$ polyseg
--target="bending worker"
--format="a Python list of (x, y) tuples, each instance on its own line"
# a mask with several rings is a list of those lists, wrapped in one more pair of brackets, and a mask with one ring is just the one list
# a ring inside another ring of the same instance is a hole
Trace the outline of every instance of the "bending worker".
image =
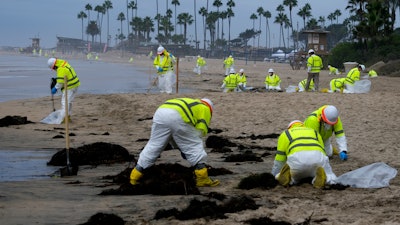
[(341, 74), (337, 68), (330, 65), (328, 65), (329, 73), (329, 75), (334, 74), (332, 75), (337, 75)]
[(303, 123), (297, 119), (288, 124), (288, 129), (282, 132), (278, 139), (277, 150), (271, 174), (272, 173), (281, 185), (286, 186), (293, 185), (299, 183), (302, 179), (310, 177), (313, 178), (312, 183), (315, 188), (323, 188), (327, 184), (335, 183), (336, 177), (329, 163), (329, 159), (325, 153), (323, 141), (320, 135), (314, 129), (305, 127)]
[(210, 186), (218, 186), (219, 180), (213, 180), (208, 177), (208, 171), (206, 166), (207, 154), (204, 149), (202, 137), (207, 135), (213, 109), (213, 103), (208, 99), (177, 98), (168, 100), (157, 109), (153, 117), (153, 121), (150, 138), (144, 149), (140, 153), (136, 167), (131, 171), (130, 178), (130, 184), (136, 185), (146, 169), (152, 166), (160, 155), (169, 142), (171, 142), (178, 147), (182, 155), (190, 164), (195, 169), (196, 183), (197, 187)]
[(173, 67), (174, 59), (172, 55), (163, 48), (165, 47), (160, 46), (157, 50), (157, 55), (155, 58), (153, 63), (155, 68), (157, 69), (158, 86), (160, 90), (161, 94), (165, 92), (169, 94), (172, 93), (172, 87), (174, 80), (174, 76)]
[(339, 155), (341, 160), (348, 160), (347, 151), (347, 143), (346, 138), (341, 120), (339, 116), (339, 112), (335, 106), (329, 105), (324, 105), (312, 113), (306, 118), (304, 122), (305, 126), (313, 129), (319, 133), (323, 139), (325, 152), (326, 152), (327, 156), (331, 157), (334, 152), (331, 142), (332, 135), (334, 132), (339, 151)]
[(361, 64), (358, 65), (358, 66), (350, 70), (347, 74), (344, 84), (345, 88), (343, 91), (343, 93), (354, 93), (354, 86), (355, 82), (360, 80), (360, 78), (361, 72), (365, 70), (365, 66)]
[[(298, 92), (303, 92), (305, 91), (305, 87), (307, 82), (307, 79), (303, 79), (305, 80), (300, 81), (298, 85)], [(314, 81), (312, 79), (309, 86), (309, 90), (310, 89), (313, 91), (315, 91), (314, 85)]]
[(68, 119), (70, 122), (70, 117), (72, 110), (72, 103), (74, 99), (80, 85), (80, 81), (74, 69), (66, 60), (54, 58), (50, 58), (47, 63), (50, 69), (55, 70), (57, 74), (56, 80), (56, 84), (51, 90), (52, 95), (56, 94), (60, 89), (62, 92), (62, 96), (61, 100), (62, 112), (65, 112), (66, 103), (65, 102), (64, 78), (65, 75), (67, 79), (67, 88), (68, 110)]

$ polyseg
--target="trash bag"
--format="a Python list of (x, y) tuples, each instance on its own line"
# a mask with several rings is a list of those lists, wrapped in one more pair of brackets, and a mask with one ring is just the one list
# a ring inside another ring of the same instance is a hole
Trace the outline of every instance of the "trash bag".
[(389, 186), (389, 181), (394, 178), (397, 174), (397, 170), (393, 168), (382, 162), (377, 162), (343, 174), (336, 179), (336, 183), (339, 183), (344, 185), (348, 185), (352, 187), (359, 188), (381, 188)]
[(367, 79), (363, 79), (363, 80), (356, 81), (354, 84), (354, 85), (353, 93), (368, 93), (370, 90), (371, 85), (371, 81)]
[(289, 85), (286, 89), (286, 91), (287, 93), (291, 93), (296, 92), (297, 86)]
[(61, 124), (65, 116), (65, 110), (60, 109), (60, 110), (55, 111), (51, 113), (46, 117), (40, 121), (41, 123), (50, 124)]

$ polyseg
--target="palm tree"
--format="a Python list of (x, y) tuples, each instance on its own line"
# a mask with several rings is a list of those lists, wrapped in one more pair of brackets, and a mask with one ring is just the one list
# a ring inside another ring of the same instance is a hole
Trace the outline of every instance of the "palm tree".
[[(274, 23), (276, 23), (280, 24), (280, 30), (279, 45), (280, 48), (280, 38), (282, 37), (284, 48), (286, 49), (284, 34), (284, 31), (283, 26), (286, 22), (287, 21), (289, 20), (287, 16), (287, 15), (282, 12), (280, 12), (276, 17)], [(278, 12), (278, 9), (277, 10)]]
[(196, 50), (200, 49), (199, 48), (198, 44), (197, 29), (197, 18), (196, 14), (197, 15), (196, 0), (192, 0), (194, 1), (194, 14), (195, 30), (195, 40)]
[[(292, 34), (294, 33), (293, 26), (292, 13), (293, 7), (296, 7), (297, 5), (297, 0), (284, 0), (283, 3), (286, 7), (287, 5), (289, 9), (290, 21), (290, 26)], [(294, 50), (295, 49), (298, 47), (294, 46)], [(293, 42), (296, 43), (296, 41)], [(288, 44), (289, 46), (289, 43)]]
[(92, 45), (94, 42), (94, 36), (98, 35), (100, 31), (97, 25), (96, 21), (90, 21), (90, 22), (86, 30), (86, 33), (92, 36)]
[(177, 5), (181, 5), (180, 4), (179, 0), (172, 0), (171, 4), (174, 5), (175, 9), (175, 14), (174, 12), (175, 18), (174, 26), (175, 30), (175, 35), (177, 31), (176, 27), (177, 21)]
[(105, 0), (104, 4), (103, 2), (103, 7), (105, 8), (107, 15), (107, 46), (111, 45), (110, 44), (111, 36), (110, 38), (109, 31), (109, 10), (113, 8), (112, 3), (110, 0)]
[[(254, 12), (252, 15), (251, 13), (250, 19), (253, 20), (253, 30), (255, 33), (255, 20), (259, 19), (258, 18), (256, 14)], [(255, 35), (253, 38), (253, 49), (255, 45)]]
[(102, 43), (101, 34), (102, 29), (103, 15), (104, 15), (106, 11), (104, 7), (102, 5), (98, 5), (94, 8), (94, 11), (98, 12), (97, 13), (97, 17), (96, 22), (97, 20), (97, 25), (99, 26), (99, 30), (100, 44)]
[[(223, 4), (221, 0), (214, 0), (213, 5), (213, 6), (217, 7), (217, 15), (219, 15), (219, 9)], [(217, 39), (219, 39), (219, 18), (217, 18)]]
[(228, 7), (227, 11), (228, 23), (228, 50), (230, 51), (231, 32), (231, 18), (234, 17), (234, 13), (232, 9), (234, 6), (235, 8), (235, 2), (232, 0), (228, 0), (226, 4)]
[(205, 51), (206, 47), (206, 18), (208, 14), (207, 9), (205, 7), (201, 7), (198, 13), (203, 17), (203, 33), (204, 37), (203, 44), (204, 45), (203, 48)]
[[(266, 47), (269, 48), (270, 46), (270, 31), (269, 26), (268, 19), (271, 18), (271, 14), (268, 10), (264, 12), (263, 15), (266, 19)], [(268, 41), (269, 39), (269, 43), (268, 45)]]
[[(260, 6), (257, 10), (257, 11), (259, 18), (259, 32), (261, 32), (261, 27), (262, 17), (264, 13), (264, 9), (261, 7)], [(258, 35), (258, 45), (257, 45), (259, 49), (260, 40), (260, 36), (262, 35)]]
[(83, 41), (83, 36), (84, 30), (83, 21), (86, 17), (87, 19), (87, 16), (85, 12), (81, 11), (77, 16), (78, 19), (81, 19), (82, 27), (82, 39)]
[(333, 20), (337, 19), (336, 18), (334, 13), (330, 13), (327, 18), (331, 21), (331, 26), (333, 24)]
[(311, 7), (309, 3), (306, 3), (304, 7), (300, 9), (298, 13), (296, 14), (299, 15), (303, 20), (303, 25), (304, 25), (303, 29), (305, 29), (306, 25), (306, 18), (312, 17), (311, 16)]
[(143, 30), (145, 34), (145, 40), (148, 42), (150, 42), (150, 32), (153, 32), (154, 30), (154, 24), (151, 18), (147, 16), (143, 20)]
[(206, 23), (208, 28), (210, 32), (210, 45), (213, 46), (214, 46), (216, 33), (216, 28), (215, 23), (217, 22), (218, 18), (218, 12), (209, 12), (207, 17), (206, 19)]
[(120, 34), (123, 34), (122, 23), (122, 22), (126, 20), (126, 18), (123, 12), (120, 12), (117, 18), (118, 22), (119, 20), (121, 24), (120, 28), (121, 30), (120, 29)]
[(219, 13), (219, 17), (221, 20), (221, 39), (224, 40), (224, 21), (227, 17), (228, 14), (227, 11), (222, 11)]
[(85, 7), (86, 12), (87, 11), (88, 23), (88, 25), (91, 18), (90, 17), (90, 11), (93, 10), (92, 6), (90, 4), (86, 4)]
[(334, 11), (334, 13), (336, 17), (337, 24), (339, 24), (338, 20), (339, 18), (342, 14), (340, 10), (338, 9)]
[(325, 26), (325, 17), (324, 16), (320, 16), (318, 20), (319, 23), (321, 23), (321, 28), (323, 28), (324, 30)]
[(184, 37), (184, 44), (186, 44), (187, 36), (187, 25), (191, 25), (193, 23), (193, 19), (192, 15), (191, 15), (188, 13), (182, 13), (178, 15), (179, 24), (182, 24), (184, 27), (184, 33), (183, 31)]

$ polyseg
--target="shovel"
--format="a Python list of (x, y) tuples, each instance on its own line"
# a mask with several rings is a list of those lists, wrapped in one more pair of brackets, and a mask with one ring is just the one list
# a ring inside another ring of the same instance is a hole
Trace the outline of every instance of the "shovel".
[[(51, 91), (52, 89), (56, 84), (56, 78), (51, 78), (50, 89)], [(57, 111), (55, 110), (54, 99), (54, 95), (52, 94), (51, 98), (52, 102), (53, 112)]]
[(77, 166), (73, 167), (71, 165), (69, 157), (69, 126), (68, 107), (68, 95), (67, 82), (67, 78), (65, 75), (64, 77), (65, 103), (65, 115), (64, 119), (65, 125), (65, 132), (66, 148), (67, 166), (63, 168), (60, 168), (60, 175), (62, 176), (60, 177), (77, 175), (78, 168)]

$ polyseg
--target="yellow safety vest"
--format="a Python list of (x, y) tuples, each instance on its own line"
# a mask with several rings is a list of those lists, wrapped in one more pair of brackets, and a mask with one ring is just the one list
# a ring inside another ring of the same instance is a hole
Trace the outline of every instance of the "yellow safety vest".
[(208, 132), (208, 130), (212, 115), (210, 109), (198, 99), (184, 98), (179, 98), (173, 99), (168, 100), (158, 108), (169, 108), (174, 109), (179, 112), (184, 122), (192, 124), (195, 128), (201, 131), (204, 137)]
[(307, 61), (307, 67), (311, 67), (311, 69), (310, 73), (319, 73), (320, 71), (323, 67), (322, 59), (318, 56), (314, 54), (310, 56)]
[(236, 88), (239, 82), (238, 81), (238, 75), (233, 73), (228, 75), (224, 78), (223, 82), (226, 86), (224, 87), (229, 88)]
[(285, 131), (281, 133), (278, 139), (277, 150), (275, 157), (275, 160), (278, 161), (285, 162), (288, 156), (297, 152), (306, 151), (319, 151), (325, 154), (323, 141), (320, 135), (313, 129), (302, 126), (300, 127), (295, 127)]
[[(56, 77), (57, 83), (65, 84), (64, 83), (64, 76), (68, 77), (67, 78), (67, 88), (70, 89), (80, 86), (80, 82), (78, 77), (75, 72), (73, 67), (65, 60), (60, 59), (56, 59), (56, 61), (55, 65), (57, 68), (57, 79)], [(64, 85), (62, 88), (63, 91), (64, 87)]]
[(165, 50), (164, 56), (161, 62), (160, 59), (160, 55), (157, 55), (155, 58), (153, 63), (155, 67), (158, 66), (164, 70), (162, 71), (157, 71), (158, 74), (161, 75), (166, 73), (167, 71), (172, 70), (173, 70), (173, 65), (172, 60), (169, 53), (166, 51)]
[[(305, 89), (307, 81), (307, 79), (303, 79), (305, 80), (300, 81), (300, 85)], [(315, 88), (314, 87), (314, 82), (312, 78), (309, 85), (310, 90), (311, 89)]]
[(279, 76), (280, 75), (274, 74), (272, 75), (267, 75), (265, 80), (265, 84), (268, 84), (270, 86), (276, 86), (280, 84), (281, 80)]
[(361, 80), (360, 79), (360, 70), (359, 72), (358, 67), (354, 67), (356, 68), (351, 69), (348, 73), (346, 77), (345, 83), (348, 84), (349, 84), (353, 85), (355, 81)]

